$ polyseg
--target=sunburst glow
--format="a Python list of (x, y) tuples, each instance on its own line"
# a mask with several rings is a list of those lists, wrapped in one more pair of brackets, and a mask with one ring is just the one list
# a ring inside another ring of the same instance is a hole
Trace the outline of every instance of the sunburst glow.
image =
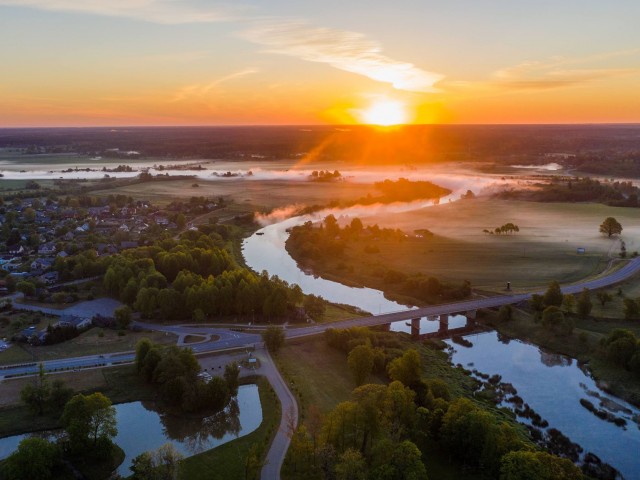
[(367, 124), (385, 126), (404, 124), (408, 122), (407, 106), (402, 102), (397, 100), (387, 99), (376, 100), (366, 109), (360, 112), (361, 121)]

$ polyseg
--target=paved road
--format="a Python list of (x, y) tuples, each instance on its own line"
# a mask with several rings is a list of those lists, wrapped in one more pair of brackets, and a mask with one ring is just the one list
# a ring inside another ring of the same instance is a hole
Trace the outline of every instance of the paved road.
[(297, 402), (295, 398), (282, 377), (266, 349), (261, 350), (256, 350), (256, 356), (261, 363), (261, 373), (266, 376), (272, 387), (280, 400), (282, 413), (279, 427), (268, 451), (261, 474), (261, 480), (280, 480), (280, 473), (290, 443), (291, 429), (296, 429), (299, 415)]

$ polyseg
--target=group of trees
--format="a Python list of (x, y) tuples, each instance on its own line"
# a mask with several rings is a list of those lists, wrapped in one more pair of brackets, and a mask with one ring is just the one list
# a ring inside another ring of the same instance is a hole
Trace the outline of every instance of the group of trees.
[(601, 345), (608, 359), (615, 364), (634, 373), (640, 378), (640, 339), (632, 331), (625, 329), (614, 329), (607, 337), (602, 339)]
[(260, 276), (247, 269), (237, 266), (228, 252), (215, 244), (220, 241), (218, 233), (213, 232), (209, 235), (196, 232), (189, 232), (180, 242), (169, 239), (162, 240), (150, 247), (142, 247), (128, 250), (111, 259), (104, 278), (104, 286), (108, 292), (147, 317), (157, 314), (167, 320), (190, 318), (200, 322), (210, 316), (229, 315), (255, 315), (272, 320), (284, 317), (292, 313), (296, 304), (302, 303), (303, 295), (299, 287), (290, 285), (276, 277), (270, 277), (264, 271)]
[(492, 230), (484, 229), (483, 232), (487, 234), (496, 234), (496, 235), (517, 233), (520, 231), (519, 226), (511, 222), (506, 223)]
[[(541, 320), (543, 326), (562, 335), (568, 335), (572, 333), (575, 323), (572, 318), (572, 315), (576, 314), (581, 317), (585, 317), (589, 315), (592, 309), (593, 305), (591, 298), (591, 293), (588, 289), (584, 288), (577, 298), (572, 294), (563, 294), (560, 285), (557, 281), (552, 281), (543, 295), (535, 294), (531, 296), (530, 305), (534, 311), (536, 320)], [(602, 295), (598, 295), (598, 298), (603, 304), (611, 298)]]
[(59, 410), (59, 402), (65, 398), (61, 419), (66, 435), (63, 439), (56, 442), (37, 437), (26, 438), (21, 441), (16, 451), (0, 464), (0, 477), (7, 480), (47, 480), (64, 474), (66, 469), (64, 460), (70, 457), (92, 462), (110, 461), (114, 447), (112, 439), (117, 434), (115, 410), (108, 398), (99, 392), (89, 395), (78, 394), (70, 398), (71, 389), (64, 389), (64, 395), (54, 394), (56, 386), (51, 390), (47, 390), (46, 379), (41, 369), (37, 388), (40, 392), (38, 401), (34, 402), (32, 397), (34, 390), (26, 387), (23, 391), (23, 400), (37, 413), (42, 413), (43, 402)]
[[(531, 478), (546, 480), (575, 480), (583, 478), (580, 470), (570, 461), (534, 449), (513, 425), (501, 420), (488, 410), (465, 398), (453, 398), (445, 382), (439, 379), (423, 379), (422, 356), (415, 349), (403, 350), (388, 333), (356, 328), (347, 330), (329, 330), (326, 336), (328, 344), (348, 353), (348, 363), (357, 384), (364, 383), (354, 390), (350, 400), (341, 403), (324, 417), (314, 408), (310, 408), (304, 420), (293, 434), (285, 468), (298, 476), (314, 476), (337, 479), (426, 479), (428, 474), (422, 459), (435, 442), (441, 445), (455, 462), (472, 471), (503, 480), (520, 480)], [(388, 377), (391, 383), (385, 385), (365, 383), (369, 373), (377, 368), (379, 375)]]
[(194, 412), (203, 410), (220, 411), (227, 405), (232, 396), (237, 395), (239, 372), (239, 367), (234, 363), (226, 366), (223, 377), (213, 377), (208, 382), (198, 377), (200, 369), (198, 362), (191, 350), (174, 346), (163, 346), (153, 343), (147, 339), (142, 339), (137, 343), (135, 363), (137, 370), (146, 381), (157, 386), (161, 399), (170, 406), (185, 412)]
[(428, 181), (411, 181), (405, 178), (399, 178), (396, 182), (388, 179), (381, 182), (375, 182), (373, 186), (384, 195), (386, 203), (400, 201), (410, 201), (420, 199), (432, 199), (442, 197), (451, 193), (451, 190), (440, 186)]
[(342, 175), (337, 169), (332, 172), (328, 170), (327, 171), (319, 170), (321, 171), (313, 170), (309, 177), (312, 181), (329, 182), (341, 179)]
[(32, 383), (28, 383), (21, 391), (21, 399), (33, 414), (42, 415), (46, 413), (52, 415), (59, 415), (67, 401), (71, 398), (73, 392), (71, 388), (67, 387), (63, 380), (57, 379), (50, 383), (48, 376), (45, 374), (43, 365), (41, 363), (39, 367), (39, 372)]

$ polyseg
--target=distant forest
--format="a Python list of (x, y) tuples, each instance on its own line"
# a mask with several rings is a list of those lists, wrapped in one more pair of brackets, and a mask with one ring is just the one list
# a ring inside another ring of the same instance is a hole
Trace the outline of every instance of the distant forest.
[(416, 125), (387, 130), (363, 126), (337, 126), (193, 127), (142, 127), (27, 129), (0, 129), (0, 148), (18, 149), (25, 153), (74, 153), (86, 155), (113, 156), (117, 149), (122, 152), (135, 151), (143, 158), (251, 160), (255, 163), (261, 160), (301, 158), (313, 151), (313, 160), (371, 164), (416, 164), (441, 161), (481, 161), (512, 162), (524, 160), (535, 163), (558, 161), (572, 165), (584, 163), (587, 168), (597, 166), (603, 169), (602, 160), (626, 160), (626, 171), (640, 171), (640, 125), (576, 125), (488, 126)]

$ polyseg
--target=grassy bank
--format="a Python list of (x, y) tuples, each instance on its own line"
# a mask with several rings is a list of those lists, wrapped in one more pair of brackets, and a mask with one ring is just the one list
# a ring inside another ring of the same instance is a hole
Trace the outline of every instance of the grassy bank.
[[(243, 379), (243, 383), (257, 383), (259, 390), (263, 419), (261, 425), (254, 432), (213, 449), (185, 459), (181, 464), (179, 478), (186, 480), (223, 480), (235, 478), (257, 478), (254, 476), (246, 477), (247, 459), (253, 446), (257, 446), (257, 455), (261, 460), (265, 456), (272, 438), (276, 431), (280, 418), (280, 404), (275, 393), (268, 382), (264, 377), (247, 377)], [(249, 472), (252, 476), (257, 472), (259, 477), (259, 468), (252, 468)]]

